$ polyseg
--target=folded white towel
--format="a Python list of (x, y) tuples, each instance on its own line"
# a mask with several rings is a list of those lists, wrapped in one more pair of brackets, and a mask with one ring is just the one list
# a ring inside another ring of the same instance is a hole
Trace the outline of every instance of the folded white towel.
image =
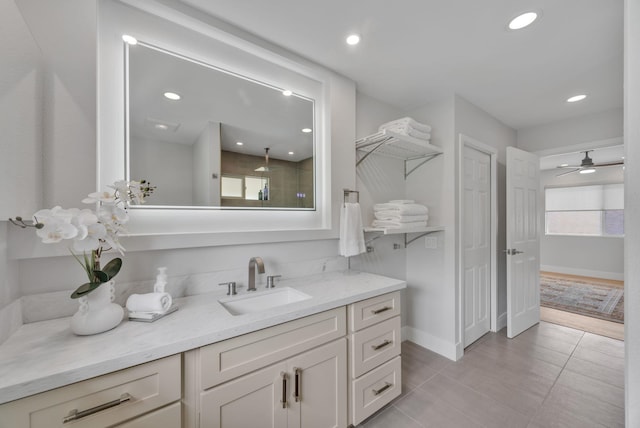
[(404, 223), (398, 221), (390, 220), (375, 220), (371, 223), (373, 227), (388, 228), (400, 229), (398, 228), (408, 229), (420, 227), (424, 227), (427, 225), (427, 221), (418, 221), (414, 222)]
[(384, 203), (379, 204), (374, 204), (374, 212), (383, 211), (397, 211), (398, 214), (409, 215), (417, 215), (428, 214), (428, 209), (426, 206), (419, 204), (406, 204)]
[(389, 203), (394, 204), (412, 204), (416, 202), (414, 200), (410, 200), (402, 199), (400, 200), (390, 200)]
[(406, 126), (398, 125), (394, 125), (389, 127), (385, 128), (386, 130), (394, 132), (400, 134), (409, 136), (426, 141), (429, 141), (432, 135), (429, 133), (422, 132), (408, 125)]
[(416, 121), (410, 117), (406, 117), (398, 119), (380, 125), (379, 130), (386, 129), (390, 127), (395, 125), (406, 126), (410, 126), (416, 130), (425, 133), (431, 133), (431, 126)]
[(340, 228), (339, 251), (341, 256), (348, 257), (360, 254), (366, 251), (361, 215), (360, 205), (357, 203), (344, 203), (341, 210)]
[(172, 306), (172, 296), (168, 293), (148, 293), (146, 294), (131, 294), (127, 300), (126, 307), (131, 312), (143, 312), (164, 313)]
[(428, 221), (429, 216), (427, 214), (415, 215), (406, 215), (400, 214), (396, 211), (378, 211), (374, 213), (375, 219), (380, 220), (386, 220), (397, 221), (403, 223), (413, 222), (420, 221)]

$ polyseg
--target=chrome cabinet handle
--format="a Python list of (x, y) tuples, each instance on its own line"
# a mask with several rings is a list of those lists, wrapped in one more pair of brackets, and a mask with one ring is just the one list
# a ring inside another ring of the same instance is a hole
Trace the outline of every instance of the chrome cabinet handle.
[(376, 351), (389, 345), (393, 343), (393, 341), (387, 339), (383, 342), (377, 345), (372, 345), (371, 348)]
[(378, 395), (382, 393), (394, 385), (385, 381), (385, 385), (377, 390), (376, 389), (372, 389), (373, 394), (377, 396)]
[(67, 416), (63, 420), (63, 424), (86, 417), (107, 409), (115, 407), (129, 401), (133, 398), (130, 394), (125, 393), (120, 396), (120, 398), (94, 407), (86, 410), (80, 411), (76, 409), (71, 410)]
[(520, 254), (525, 252), (523, 251), (518, 250), (514, 248), (512, 249), (508, 249), (501, 251), (509, 255), (515, 255)]
[(287, 408), (287, 375), (285, 372), (281, 372), (282, 382), (282, 401), (281, 399), (282, 408), (285, 409)]
[(389, 310), (393, 309), (393, 308), (389, 306), (385, 306), (385, 307), (379, 309), (371, 310), (372, 314), (376, 315)]
[(295, 402), (297, 402), (301, 401), (300, 393), (301, 385), (301, 374), (302, 370), (299, 368), (294, 368), (295, 377), (294, 394)]

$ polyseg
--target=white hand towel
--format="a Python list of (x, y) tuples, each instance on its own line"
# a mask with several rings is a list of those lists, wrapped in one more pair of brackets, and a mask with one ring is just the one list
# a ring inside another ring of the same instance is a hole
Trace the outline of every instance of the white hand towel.
[(341, 210), (339, 247), (340, 255), (348, 257), (360, 254), (366, 251), (365, 246), (360, 207), (359, 203), (344, 203)]
[(394, 125), (384, 128), (389, 131), (419, 139), (426, 141), (430, 141), (431, 134), (429, 133), (422, 132), (408, 125), (407, 126), (399, 125)]
[(390, 200), (389, 203), (392, 204), (414, 204), (415, 202), (415, 200), (402, 199), (400, 200)]
[(172, 306), (172, 296), (168, 293), (148, 293), (146, 294), (131, 294), (127, 300), (126, 307), (131, 312), (143, 312), (164, 313)]
[(419, 204), (402, 204), (383, 203), (379, 204), (374, 204), (374, 212), (383, 211), (395, 211), (399, 214), (408, 215), (417, 215), (428, 214), (428, 209), (426, 206)]

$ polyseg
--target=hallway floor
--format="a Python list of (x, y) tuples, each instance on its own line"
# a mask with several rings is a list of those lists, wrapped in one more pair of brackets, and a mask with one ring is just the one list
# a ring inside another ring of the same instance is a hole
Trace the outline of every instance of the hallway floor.
[(477, 427), (515, 428), (520, 427), (540, 428), (547, 427), (624, 427), (624, 342), (567, 327), (542, 322), (513, 339), (506, 339), (506, 328), (498, 333), (489, 333), (468, 348), (460, 361), (452, 362), (411, 342), (403, 342), (402, 353), (403, 395), (360, 426), (364, 428)]

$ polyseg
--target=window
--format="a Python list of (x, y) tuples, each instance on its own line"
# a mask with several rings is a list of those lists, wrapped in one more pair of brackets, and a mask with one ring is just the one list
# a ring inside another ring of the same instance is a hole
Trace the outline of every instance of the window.
[(617, 184), (595, 185), (545, 189), (545, 234), (550, 235), (616, 236), (624, 236), (624, 184)]
[(263, 190), (269, 187), (269, 183), (268, 178), (264, 177), (248, 176), (231, 176), (223, 175), (221, 182), (221, 198), (239, 198), (247, 200), (263, 200)]

